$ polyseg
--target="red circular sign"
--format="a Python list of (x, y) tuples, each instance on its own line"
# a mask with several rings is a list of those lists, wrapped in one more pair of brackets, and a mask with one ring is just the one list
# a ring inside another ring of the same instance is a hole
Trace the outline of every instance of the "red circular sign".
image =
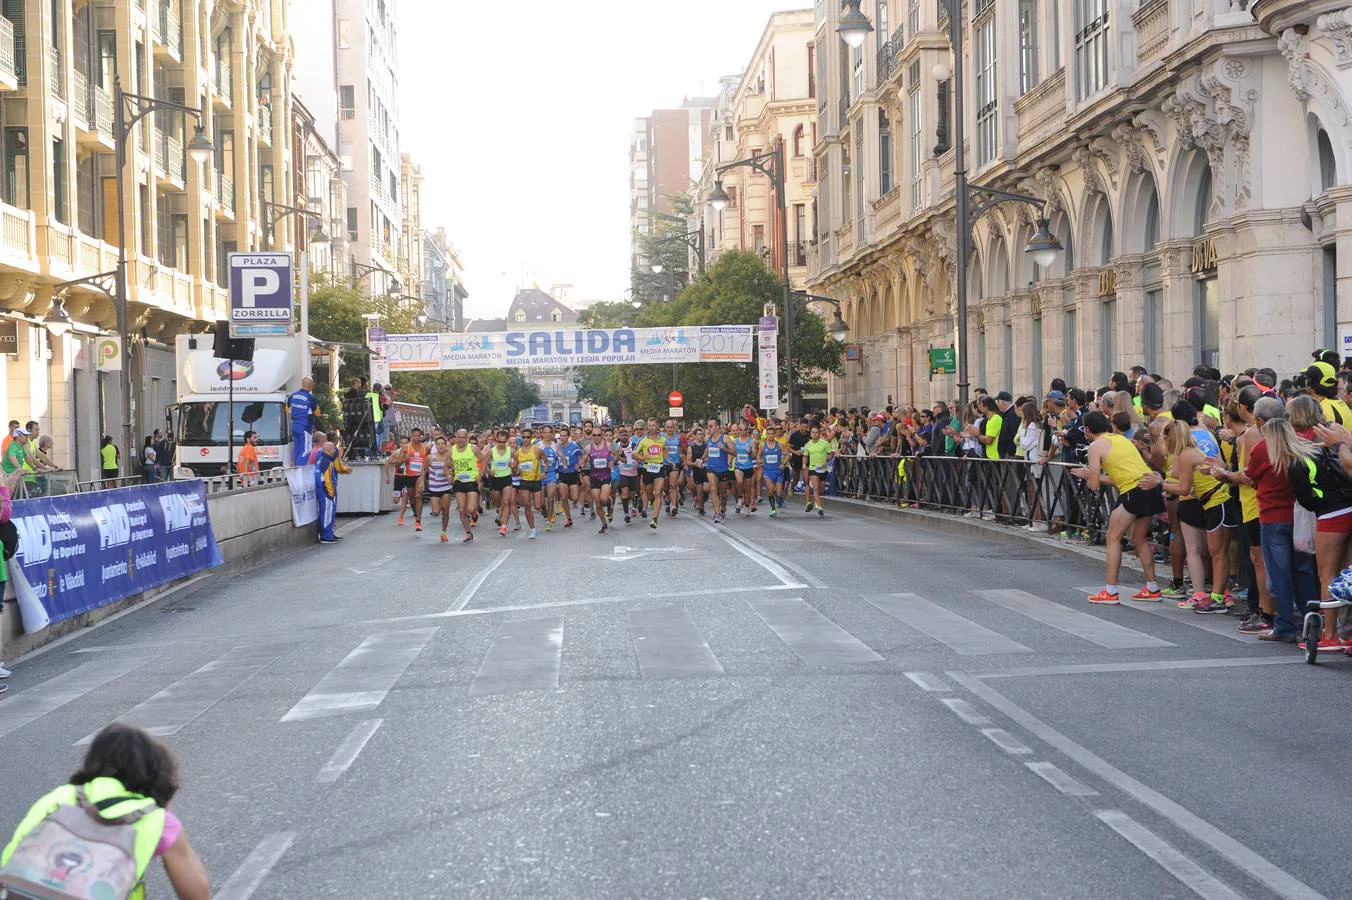
[(682, 393), (674, 389), (668, 396), (669, 405), (675, 407), (679, 407), (683, 405), (684, 398)]

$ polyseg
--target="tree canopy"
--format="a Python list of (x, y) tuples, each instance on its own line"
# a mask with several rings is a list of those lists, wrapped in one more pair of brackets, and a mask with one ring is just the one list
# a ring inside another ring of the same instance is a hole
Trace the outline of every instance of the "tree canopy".
[[(729, 250), (720, 256), (704, 277), (698, 278), (669, 302), (647, 301), (637, 310), (629, 303), (599, 303), (581, 316), (584, 327), (657, 327), (756, 323), (768, 304), (775, 306), (780, 317), (780, 346), (785, 340), (785, 321), (782, 313), (783, 283), (756, 253)], [(610, 408), (611, 415), (622, 419), (665, 412), (667, 393), (675, 386), (684, 394), (687, 416), (704, 417), (739, 408), (745, 403), (757, 404), (759, 392), (758, 364), (752, 363), (696, 363), (667, 365), (629, 365), (578, 369), (579, 395)], [(842, 347), (828, 336), (823, 322), (817, 314), (801, 304), (795, 307), (794, 371), (788, 372), (781, 350), (779, 369), (781, 391), (786, 391), (790, 375), (798, 391), (825, 373), (841, 372)]]

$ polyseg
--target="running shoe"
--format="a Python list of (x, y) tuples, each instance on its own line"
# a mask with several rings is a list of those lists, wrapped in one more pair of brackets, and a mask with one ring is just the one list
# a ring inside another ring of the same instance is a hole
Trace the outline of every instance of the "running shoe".
[(1196, 603), (1193, 608), (1193, 611), (1198, 614), (1222, 614), (1227, 612), (1228, 608), (1222, 600), (1219, 600), (1207, 594), (1204, 599)]
[(1163, 588), (1161, 593), (1163, 598), (1167, 599), (1176, 600), (1185, 599), (1188, 595), (1183, 582), (1175, 580)]
[(537, 531), (535, 528), (531, 528), (528, 535), (528, 539), (533, 540), (537, 538)]
[(1088, 602), (1099, 605), (1119, 605), (1119, 598), (1118, 594), (1108, 592), (1106, 588), (1095, 595), (1088, 596)]
[(396, 526), (401, 528), (405, 523), (404, 518), (401, 514), (397, 519)]
[(325, 545), (333, 545), (337, 543), (337, 540), (332, 538), (327, 539), (323, 538), (319, 538), (319, 543)]
[(819, 517), (824, 517), (824, 510), (819, 504), (816, 508), (816, 511)]
[(553, 524), (553, 520), (547, 520), (545, 530), (548, 532), (552, 531)]
[(415, 533), (420, 533), (422, 530), (422, 526), (420, 522), (415, 521), (415, 527), (414, 529)]
[(443, 530), (440, 534), (440, 543), (448, 543), (448, 536), (447, 532)]
[(499, 535), (505, 538), (507, 535), (507, 530), (508, 532), (507, 526), (504, 525), (499, 528)]
[(4, 667), (0, 665), (0, 679), (8, 678), (12, 675), (11, 671)]
[[(1326, 638), (1321, 637), (1318, 643), (1318, 650), (1321, 652), (1332, 652), (1345, 651), (1343, 645), (1336, 639), (1331, 640)], [(1300, 640), (1297, 647), (1302, 651), (1306, 649), (1306, 641)]]
[(697, 508), (698, 515), (701, 517), (705, 517), (705, 508), (702, 506)]
[(658, 518), (653, 518), (650, 522), (649, 527), (655, 530), (658, 528)]
[(777, 509), (772, 507), (769, 513), (769, 517), (777, 517), (778, 511)]
[(1129, 599), (1137, 601), (1144, 601), (1157, 602), (1161, 601), (1162, 595), (1161, 591), (1157, 590), (1152, 590), (1147, 587), (1143, 588), (1131, 595)]
[(474, 541), (474, 536), (472, 532), (466, 532), (466, 537), (462, 541), (462, 543), (470, 543)]
[(568, 518), (563, 526), (566, 528), (570, 528), (574, 526), (574, 521), (570, 518)]
[(811, 501), (809, 501), (804, 508), (805, 513), (812, 513), (813, 505)]
[(625, 513), (623, 519), (625, 525), (630, 525), (632, 520), (630, 514)]
[(1180, 609), (1193, 609), (1200, 605), (1205, 605), (1210, 601), (1210, 597), (1207, 593), (1199, 591), (1192, 594), (1188, 599), (1178, 601), (1176, 605)]
[(1273, 628), (1259, 615), (1253, 615), (1244, 620), (1240, 625), (1238, 629), (1241, 633), (1255, 635), (1270, 632)]

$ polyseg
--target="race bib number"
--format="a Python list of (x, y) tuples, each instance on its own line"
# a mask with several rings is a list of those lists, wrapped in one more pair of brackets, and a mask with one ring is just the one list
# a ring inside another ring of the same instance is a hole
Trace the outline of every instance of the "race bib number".
[(722, 458), (722, 449), (718, 447), (710, 447), (707, 452), (708, 458)]
[(766, 453), (764, 459), (766, 466), (778, 466), (780, 462), (780, 458), (778, 453)]
[(423, 463), (419, 460), (409, 460), (406, 467), (408, 474), (413, 475), (418, 475), (422, 473), (423, 469)]
[(662, 469), (662, 464), (659, 462), (651, 462), (647, 464), (646, 469), (649, 473), (659, 473)]
[(535, 467), (534, 461), (528, 460), (519, 461), (519, 470), (524, 473), (534, 471)]

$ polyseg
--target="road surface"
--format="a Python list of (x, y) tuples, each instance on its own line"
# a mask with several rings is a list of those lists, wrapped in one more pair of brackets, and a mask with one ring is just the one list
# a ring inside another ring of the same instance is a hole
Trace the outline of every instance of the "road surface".
[[(1083, 600), (1102, 575), (1096, 562), (1018, 542), (956, 536), (836, 514), (820, 519), (793, 506), (774, 521), (761, 512), (719, 529), (690, 515), (598, 535), (593, 525), (501, 540), (485, 521), (474, 545), (441, 544), (385, 517), (357, 522), (339, 546), (314, 548), (121, 618), (18, 667), (0, 704), (1, 821), (14, 824), (35, 798), (73, 772), (87, 737), (117, 718), (163, 733), (182, 760), (184, 788), (175, 804), (222, 897), (742, 898), (1328, 898), (1352, 896), (1352, 856), (1339, 848), (1351, 659), (1308, 668), (1292, 649), (1239, 636), (1232, 618), (1200, 616), (1162, 604), (1096, 609)], [(172, 896), (158, 872), (149, 896)]]

